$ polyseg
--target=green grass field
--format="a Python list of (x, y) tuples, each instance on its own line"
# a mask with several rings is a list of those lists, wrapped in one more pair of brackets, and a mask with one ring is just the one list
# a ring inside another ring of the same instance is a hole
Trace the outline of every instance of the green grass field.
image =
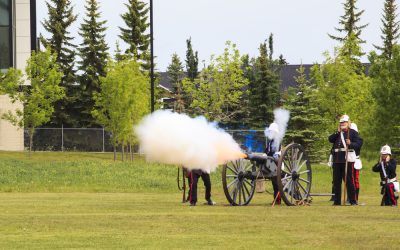
[[(0, 152), (0, 249), (21, 248), (40, 249), (75, 248), (96, 248), (109, 249), (122, 248), (155, 249), (162, 248), (195, 249), (199, 248), (238, 249), (294, 248), (299, 249), (395, 249), (400, 247), (399, 232), (400, 218), (398, 208), (378, 206), (380, 201), (379, 176), (370, 171), (372, 163), (366, 161), (361, 176), (361, 200), (366, 206), (350, 207), (332, 207), (327, 197), (315, 197), (311, 206), (303, 207), (269, 206), (272, 200), (272, 195), (265, 193), (255, 195), (250, 205), (246, 207), (230, 207), (223, 194), (220, 171), (212, 174), (213, 196), (218, 206), (211, 207), (202, 205), (191, 207), (181, 203), (181, 193), (177, 191), (176, 179), (177, 167), (146, 163), (142, 158), (136, 157), (134, 162), (113, 162), (111, 154), (67, 153), (34, 153), (30, 159), (26, 153)], [(312, 192), (330, 192), (331, 179), (330, 170), (324, 166), (313, 166), (313, 181)], [(202, 197), (204, 192), (201, 188), (198, 195)], [(271, 191), (270, 183), (267, 183), (268, 190)]]

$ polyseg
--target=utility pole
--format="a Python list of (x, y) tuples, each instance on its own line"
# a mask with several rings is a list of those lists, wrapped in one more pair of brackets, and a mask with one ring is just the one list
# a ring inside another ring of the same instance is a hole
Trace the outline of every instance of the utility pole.
[(154, 53), (153, 40), (154, 42), (153, 35), (153, 0), (150, 0), (150, 45), (151, 63), (150, 75), (151, 93), (151, 112), (154, 112)]

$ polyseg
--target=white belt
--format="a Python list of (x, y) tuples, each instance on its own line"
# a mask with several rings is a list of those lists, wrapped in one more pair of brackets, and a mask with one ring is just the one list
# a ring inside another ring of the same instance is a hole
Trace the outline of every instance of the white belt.
[(347, 150), (345, 148), (342, 148), (338, 149), (334, 149), (334, 152), (344, 152)]
[(389, 179), (389, 182), (396, 182), (397, 181), (396, 177), (392, 179)]
[[(345, 148), (342, 148), (338, 149), (334, 149), (334, 152), (346, 152), (346, 149)], [(351, 152), (355, 151), (352, 149), (347, 150), (350, 152)]]

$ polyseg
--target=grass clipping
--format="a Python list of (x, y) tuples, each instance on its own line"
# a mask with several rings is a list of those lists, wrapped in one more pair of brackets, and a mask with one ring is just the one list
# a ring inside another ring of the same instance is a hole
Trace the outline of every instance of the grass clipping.
[(201, 169), (207, 172), (212, 172), (220, 165), (232, 160), (236, 160), (245, 156), (239, 146), (230, 135), (223, 130), (218, 128), (215, 123), (210, 123), (203, 116), (192, 118), (184, 114), (173, 113), (173, 112), (159, 110), (145, 117), (135, 130), (139, 140), (141, 152), (145, 154), (148, 161), (185, 166), (189, 169)]

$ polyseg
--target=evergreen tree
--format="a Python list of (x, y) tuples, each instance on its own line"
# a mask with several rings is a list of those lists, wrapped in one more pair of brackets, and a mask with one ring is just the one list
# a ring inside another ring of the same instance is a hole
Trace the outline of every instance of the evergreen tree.
[(268, 39), (269, 47), (269, 60), (272, 61), (273, 54), (274, 50), (273, 45), (273, 34), (271, 33)]
[[(360, 48), (354, 49), (355, 48), (354, 44), (356, 44), (360, 47), (360, 44), (365, 43), (365, 41), (361, 39), (361, 32), (368, 24), (363, 25), (359, 25), (360, 20), (361, 16), (364, 12), (364, 10), (358, 11), (356, 4), (357, 0), (346, 0), (344, 4), (343, 3), (345, 14), (340, 17), (339, 25), (340, 27), (334, 29), (340, 33), (344, 33), (344, 36), (337, 36), (329, 34), (328, 33), (329, 37), (342, 43), (342, 44), (346, 49), (342, 50), (343, 54), (355, 60), (359, 61), (359, 57), (363, 55), (363, 54)], [(352, 45), (346, 45), (346, 43), (350, 43)]]
[(122, 61), (123, 59), (124, 61), (124, 54), (123, 56), (122, 51), (120, 47), (120, 45), (118, 39), (115, 43), (116, 47), (114, 53), (114, 60), (118, 62)]
[(288, 130), (285, 136), (287, 143), (295, 142), (301, 144), (305, 149), (313, 162), (319, 160), (326, 154), (321, 151), (321, 147), (319, 147), (318, 142), (325, 139), (324, 135), (316, 131), (315, 127), (323, 122), (323, 118), (321, 116), (317, 107), (313, 106), (312, 100), (315, 98), (315, 89), (311, 85), (305, 73), (305, 69), (302, 64), (296, 71), (298, 74), (295, 78), (297, 86), (289, 89), (289, 97), (284, 106), (290, 111), (291, 116), (288, 127)]
[(186, 58), (186, 65), (187, 75), (189, 79), (193, 81), (197, 78), (199, 73), (198, 70), (198, 51), (194, 52), (192, 46), (191, 42), (191, 38), (190, 38), (186, 40), (187, 47)]
[(250, 85), (249, 91), (250, 99), (250, 108), (252, 124), (255, 128), (264, 128), (268, 124), (273, 121), (273, 110), (278, 104), (280, 97), (280, 81), (278, 73), (278, 68), (275, 62), (269, 60), (266, 41), (260, 45), (259, 50), (260, 54), (255, 63), (255, 71), (254, 84)]
[(97, 0), (86, 0), (86, 12), (87, 18), (83, 20), (79, 34), (83, 37), (83, 41), (79, 49), (79, 53), (82, 60), (79, 63), (79, 69), (82, 73), (80, 80), (80, 95), (79, 97), (81, 106), (80, 113), (81, 116), (79, 120), (80, 126), (92, 126), (96, 124), (94, 119), (91, 115), (94, 105), (93, 94), (100, 91), (99, 77), (106, 77), (106, 68), (108, 56), (108, 47), (105, 41), (105, 35), (106, 27), (104, 27), (106, 21), (99, 21), (100, 16), (99, 7)]
[(45, 38), (41, 36), (41, 41), (45, 48), (49, 47), (53, 53), (57, 53), (56, 62), (59, 66), (63, 74), (61, 82), (61, 86), (66, 89), (66, 97), (60, 101), (56, 102), (54, 115), (51, 122), (53, 125), (60, 126), (63, 124), (71, 124), (73, 119), (71, 116), (73, 111), (69, 105), (73, 102), (73, 96), (75, 91), (74, 86), (76, 82), (76, 70), (74, 69), (75, 53), (75, 45), (71, 43), (73, 37), (69, 35), (68, 29), (75, 20), (76, 20), (77, 16), (73, 14), (73, 8), (70, 0), (50, 0), (45, 3), (48, 9), (49, 18), (42, 23), (45, 30), (51, 34), (50, 38)]
[(279, 56), (278, 63), (280, 66), (288, 65), (288, 62), (287, 61), (283, 56), (282, 54)]
[(374, 46), (381, 51), (383, 56), (387, 59), (391, 59), (393, 52), (393, 47), (397, 42), (400, 35), (399, 30), (399, 21), (397, 21), (397, 15), (396, 13), (397, 9), (397, 5), (394, 0), (386, 0), (384, 6), (384, 11), (383, 18), (381, 19), (383, 26), (381, 29), (382, 33), (381, 37), (383, 41), (383, 46)]
[(140, 61), (143, 69), (148, 71), (150, 68), (150, 56), (149, 51), (150, 39), (150, 35), (147, 31), (149, 27), (148, 17), (147, 15), (149, 10), (146, 3), (142, 1), (138, 0), (128, 0), (128, 4), (125, 4), (128, 10), (127, 12), (121, 15), (122, 18), (125, 24), (126, 28), (120, 27), (121, 34), (119, 36), (124, 42), (128, 44), (128, 48), (126, 49), (125, 54), (132, 56), (136, 59)]
[[(255, 63), (256, 59), (254, 58), (250, 58), (248, 54), (244, 55), (243, 54), (241, 61), (242, 61), (241, 68), (242, 69), (244, 78), (248, 80), (249, 83), (247, 87), (247, 90), (255, 88), (254, 83), (255, 85)], [(241, 109), (242, 109), (242, 112), (238, 114), (238, 119), (236, 120), (240, 121), (240, 123), (241, 127), (250, 128), (252, 119), (250, 109), (251, 111), (250, 98), (250, 91), (245, 91), (243, 94)]]
[(170, 80), (173, 85), (173, 91), (172, 96), (174, 100), (174, 105), (173, 109), (175, 112), (182, 113), (185, 111), (185, 105), (183, 89), (182, 85), (182, 81), (185, 75), (183, 68), (182, 62), (181, 62), (179, 57), (175, 52), (172, 56), (172, 60), (170, 64), (167, 69), (168, 76)]

